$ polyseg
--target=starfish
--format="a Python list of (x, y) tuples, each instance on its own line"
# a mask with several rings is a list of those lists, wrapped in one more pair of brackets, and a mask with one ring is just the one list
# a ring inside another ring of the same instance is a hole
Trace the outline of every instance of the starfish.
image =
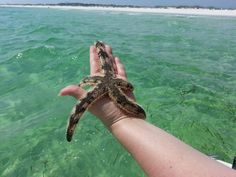
[(142, 107), (126, 96), (123, 91), (127, 91), (128, 90), (133, 91), (133, 87), (131, 83), (130, 83), (125, 80), (116, 77), (113, 66), (111, 60), (105, 50), (105, 44), (98, 40), (95, 44), (96, 50), (100, 60), (101, 75), (92, 76), (88, 76), (83, 79), (78, 86), (83, 87), (87, 85), (95, 87), (91, 91), (87, 92), (86, 96), (79, 101), (74, 107), (69, 118), (69, 122), (68, 124), (66, 138), (70, 142), (74, 133), (75, 128), (78, 122), (83, 114), (88, 108), (93, 103), (97, 100), (106, 95), (108, 95), (115, 104), (121, 109), (126, 112), (136, 116), (139, 118), (145, 119), (146, 115)]

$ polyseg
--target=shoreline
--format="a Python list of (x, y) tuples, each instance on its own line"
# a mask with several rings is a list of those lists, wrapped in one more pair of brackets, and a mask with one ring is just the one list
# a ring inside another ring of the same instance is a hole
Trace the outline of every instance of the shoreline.
[(217, 16), (221, 16), (236, 17), (236, 10), (229, 10), (209, 9), (203, 9), (185, 8), (181, 8), (179, 9), (171, 7), (169, 8), (141, 8), (121, 7), (108, 7), (92, 6), (88, 7), (80, 6), (62, 6), (54, 5), (56, 6), (46, 5), (0, 5), (0, 7), (10, 7), (29, 8), (49, 8), (53, 9), (72, 10), (86, 10), (105, 11), (125, 12), (140, 13), (145, 13), (164, 14), (168, 14), (187, 15), (198, 15)]

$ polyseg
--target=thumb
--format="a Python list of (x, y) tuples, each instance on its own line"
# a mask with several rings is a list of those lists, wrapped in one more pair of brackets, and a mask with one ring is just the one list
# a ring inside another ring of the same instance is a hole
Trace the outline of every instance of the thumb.
[(64, 88), (60, 91), (58, 95), (61, 96), (68, 96), (66, 95), (72, 96), (77, 99), (80, 99), (84, 97), (87, 92), (83, 89), (76, 85), (71, 85), (69, 86), (68, 86)]

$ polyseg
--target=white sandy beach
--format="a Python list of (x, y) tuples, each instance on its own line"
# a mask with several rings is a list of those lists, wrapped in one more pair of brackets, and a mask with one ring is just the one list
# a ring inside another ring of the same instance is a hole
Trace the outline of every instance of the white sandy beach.
[(77, 10), (87, 10), (106, 11), (115, 11), (122, 12), (149, 13), (169, 14), (191, 15), (201, 15), (220, 16), (229, 16), (236, 17), (236, 10), (224, 10), (208, 9), (204, 9), (184, 8), (180, 9), (174, 8), (135, 8), (121, 7), (123, 8), (117, 7), (94, 7), (74, 6), (50, 6), (44, 5), (46, 6), (38, 5), (0, 5), (0, 7), (16, 7), (35, 8), (50, 8), (55, 9), (72, 10), (70, 9)]

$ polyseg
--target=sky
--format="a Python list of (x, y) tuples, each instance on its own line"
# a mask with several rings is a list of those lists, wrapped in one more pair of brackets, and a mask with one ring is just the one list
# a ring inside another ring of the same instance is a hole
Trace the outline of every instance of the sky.
[(0, 4), (11, 3), (21, 3), (19, 4), (26, 3), (32, 3), (30, 4), (39, 3), (51, 3), (70, 2), (90, 3), (103, 4), (108, 4), (127, 5), (132, 5), (151, 6), (159, 5), (162, 6), (170, 6), (187, 5), (191, 6), (193, 5), (206, 6), (210, 6), (224, 8), (236, 8), (236, 0), (0, 0)]

